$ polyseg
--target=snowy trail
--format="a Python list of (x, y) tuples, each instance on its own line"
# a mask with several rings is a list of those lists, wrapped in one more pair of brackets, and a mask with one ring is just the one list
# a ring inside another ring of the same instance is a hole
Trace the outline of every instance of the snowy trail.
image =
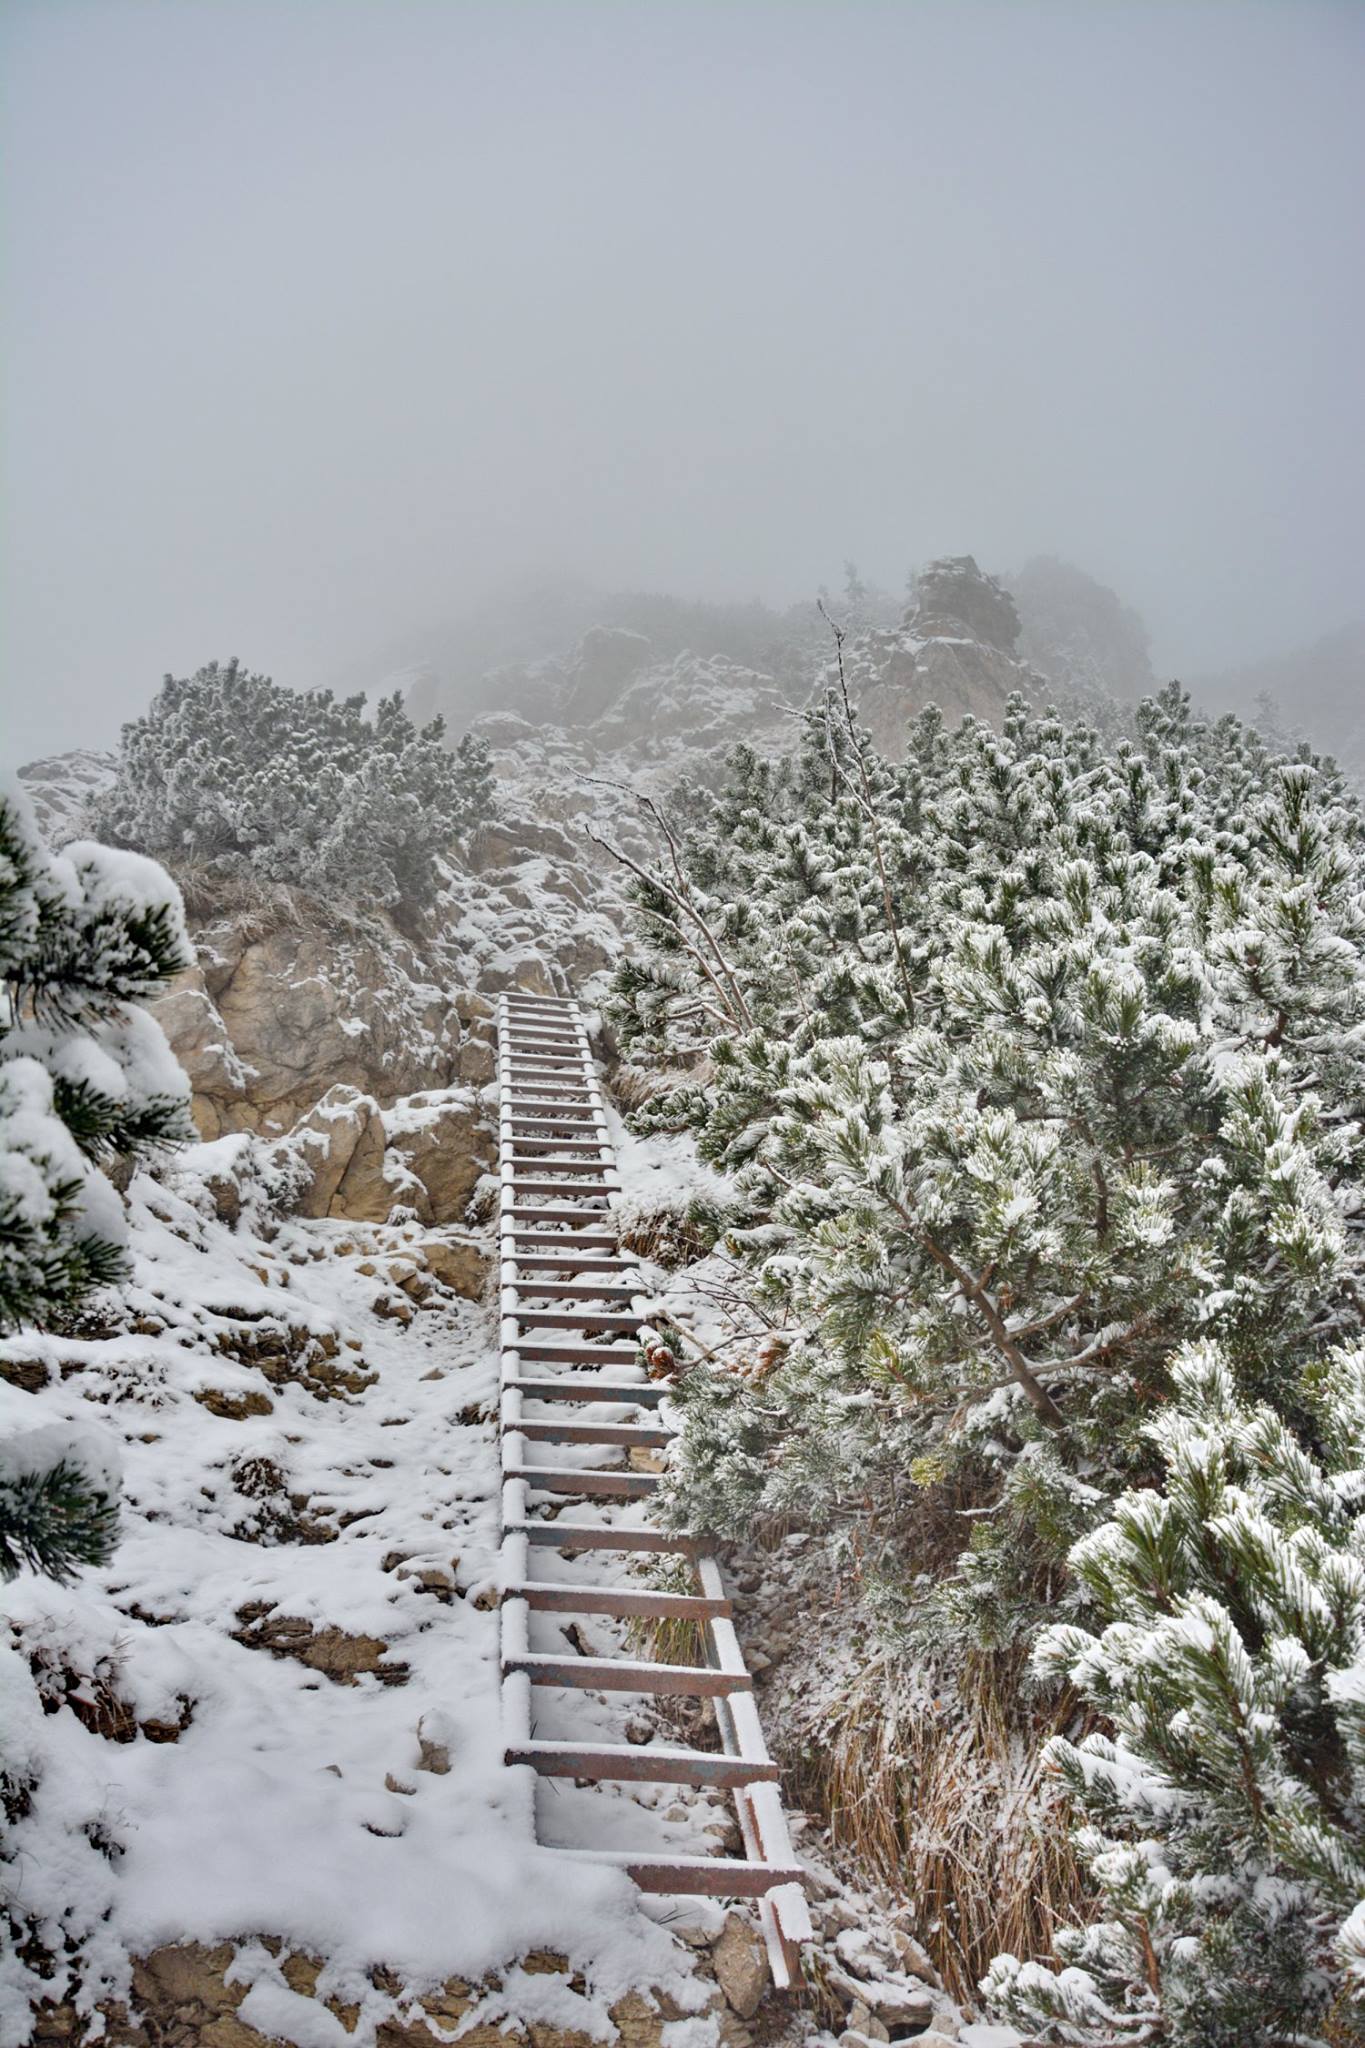
[[(259, 1979), (275, 2032), (289, 2036), (290, 1992), (260, 1935), (327, 1959), (318, 1990), (361, 2006), (360, 2044), (395, 2004), (371, 1977), (382, 1964), (412, 1992), (456, 1975), (475, 1979), (538, 1947), (572, 1953), (588, 1980), (581, 1995), (546, 1977), (526, 1987), (520, 2015), (601, 2031), (609, 2003), (635, 1983), (665, 1985), (685, 2010), (703, 2002), (683, 1954), (619, 1871), (580, 1866), (572, 1883), (525, 1829), (517, 1774), (505, 1767), (498, 1700), (496, 1338), (488, 1310), (443, 1294), (414, 1314), (385, 1269), (407, 1246), (401, 1228), (291, 1222), (269, 1243), (208, 1218), (189, 1154), (173, 1191), (141, 1178), (131, 1191), (137, 1268), (124, 1331), (91, 1339), (23, 1336), (0, 1347), (23, 1386), (0, 1379), (0, 1431), (69, 1419), (92, 1428), (122, 1458), (125, 1492), (122, 1538), (111, 1565), (65, 1589), (25, 1576), (7, 1588), (4, 1613), (19, 1654), (0, 1652), (8, 1721), (41, 1784), (18, 1836), (16, 1903), (84, 1946), (87, 2002), (126, 1991), (129, 1956), (175, 1941), (239, 1941), (238, 1973)], [(49, 1711), (36, 1710), (21, 1658), (36, 1668)]]

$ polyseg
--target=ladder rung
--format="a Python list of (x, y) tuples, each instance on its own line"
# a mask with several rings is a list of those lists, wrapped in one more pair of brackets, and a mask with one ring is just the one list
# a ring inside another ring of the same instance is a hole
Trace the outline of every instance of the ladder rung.
[(632, 1299), (638, 1290), (633, 1282), (611, 1285), (606, 1281), (577, 1281), (523, 1280), (519, 1278), (514, 1284), (516, 1293), (527, 1298), (554, 1300), (599, 1300), (610, 1301), (622, 1298)]
[(591, 1468), (576, 1469), (519, 1465), (504, 1467), (504, 1478), (524, 1480), (534, 1490), (596, 1498), (645, 1498), (658, 1489), (659, 1475), (622, 1470)]
[(537, 1155), (550, 1155), (536, 1161), (548, 1165), (559, 1164), (561, 1159), (588, 1153), (595, 1154), (593, 1164), (601, 1164), (602, 1141), (596, 1138), (578, 1139), (559, 1137), (534, 1138), (513, 1133), (509, 1141), (514, 1157), (528, 1148)]
[[(545, 1194), (577, 1194), (577, 1189), (564, 1183), (582, 1180), (600, 1180), (604, 1186), (621, 1187), (617, 1169), (604, 1164), (601, 1145), (592, 1145), (599, 1157), (592, 1159), (521, 1159), (515, 1156), (507, 1162), (512, 1168), (512, 1185), (519, 1194), (528, 1194), (531, 1188), (542, 1188)], [(527, 1174), (540, 1174), (558, 1176), (553, 1180), (526, 1181)]]
[(800, 1866), (764, 1863), (745, 1859), (696, 1857), (650, 1858), (627, 1851), (570, 1852), (586, 1860), (624, 1869), (642, 1891), (653, 1893), (697, 1894), (718, 1897), (760, 1897), (780, 1885), (805, 1883), (805, 1872)]
[(523, 1359), (537, 1362), (594, 1363), (625, 1365), (633, 1363), (636, 1346), (585, 1343), (562, 1345), (549, 1344), (537, 1340), (517, 1343), (504, 1348), (516, 1350)]
[(610, 1311), (570, 1311), (562, 1309), (524, 1310), (519, 1307), (510, 1311), (521, 1328), (564, 1329), (607, 1331), (638, 1332), (642, 1326), (641, 1317), (630, 1313), (614, 1313)]
[(638, 1615), (659, 1619), (676, 1618), (699, 1619), (730, 1617), (730, 1602), (689, 1594), (671, 1594), (647, 1588), (587, 1587), (532, 1581), (508, 1587), (504, 1597), (525, 1599), (528, 1607), (537, 1611), (603, 1614), (618, 1617)]
[(675, 1440), (676, 1432), (644, 1424), (564, 1422), (523, 1418), (512, 1426), (529, 1441), (556, 1443), (618, 1445), (641, 1448), (665, 1448)]
[[(529, 1227), (550, 1222), (582, 1223), (588, 1226), (601, 1223), (609, 1212), (609, 1206), (605, 1200), (599, 1205), (581, 1203), (575, 1206), (564, 1205), (529, 1208), (510, 1207), (503, 1212), (505, 1218)], [(514, 1191), (519, 1194), (540, 1194), (540, 1189), (519, 1187)]]
[(613, 1527), (557, 1521), (528, 1521), (504, 1525), (506, 1534), (525, 1536), (529, 1545), (571, 1551), (602, 1550), (632, 1552), (674, 1553), (694, 1557), (699, 1547), (695, 1539), (654, 1528)]
[(528, 1653), (504, 1659), (503, 1671), (526, 1671), (533, 1684), (584, 1689), (713, 1697), (752, 1690), (752, 1680), (748, 1673), (725, 1673), (706, 1666), (699, 1667), (573, 1656), (561, 1657), (550, 1654)]
[(752, 1763), (728, 1755), (667, 1746), (602, 1744), (583, 1747), (569, 1742), (533, 1741), (507, 1750), (506, 1763), (528, 1763), (541, 1775), (589, 1779), (671, 1783), (728, 1788), (759, 1782), (777, 1782), (781, 1776), (778, 1766), (769, 1762)]
[[(592, 1143), (600, 1146), (603, 1141), (595, 1135), (585, 1139), (580, 1134), (594, 1131), (594, 1115), (590, 1113), (580, 1118), (567, 1115), (563, 1112), (553, 1113), (547, 1112), (544, 1116), (527, 1118), (513, 1116), (505, 1119), (514, 1144), (526, 1141), (577, 1145)], [(546, 1135), (533, 1137), (534, 1132)]]
[[(540, 1233), (530, 1229), (517, 1229), (513, 1215), (513, 1237), (532, 1254), (563, 1248), (567, 1256), (577, 1247), (616, 1247), (617, 1236), (600, 1231)], [(605, 1267), (609, 1264), (618, 1268), (638, 1268), (638, 1258), (627, 1255), (615, 1255), (610, 1260), (590, 1261), (586, 1264)]]
[(553, 1378), (516, 1376), (504, 1382), (505, 1388), (518, 1390), (527, 1398), (549, 1401), (603, 1402), (620, 1405), (656, 1406), (673, 1391), (666, 1383), (643, 1381), (637, 1384), (567, 1374)]

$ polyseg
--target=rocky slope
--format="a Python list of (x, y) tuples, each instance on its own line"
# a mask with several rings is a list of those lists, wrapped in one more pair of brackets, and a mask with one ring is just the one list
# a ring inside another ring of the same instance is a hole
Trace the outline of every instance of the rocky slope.
[[(159, 1010), (192, 1083), (201, 1144), (129, 1188), (137, 1276), (128, 1295), (64, 1333), (0, 1344), (0, 1430), (87, 1418), (120, 1446), (126, 1475), (125, 1536), (112, 1566), (66, 1590), (26, 1579), (7, 1601), (0, 1670), (19, 1759), (9, 1798), (19, 1842), (5, 1903), (19, 1935), (0, 1985), (0, 2048), (29, 2039), (15, 2001), (33, 2004), (38, 2040), (63, 2048), (104, 2035), (131, 2048), (254, 2048), (268, 2039), (385, 2048), (448, 2037), (556, 2048), (615, 2038), (634, 2048), (729, 2048), (836, 2032), (850, 2048), (913, 2036), (932, 2048), (960, 2031), (902, 1901), (856, 1888), (856, 1862), (836, 1867), (816, 1821), (798, 1825), (821, 1929), (805, 1996), (774, 2003), (747, 1915), (645, 1908), (617, 1876), (564, 1888), (518, 1827), (497, 1751), (495, 1315), (486, 1301), (494, 1123), (492, 999), (501, 987), (594, 991), (620, 949), (624, 874), (601, 841), (646, 856), (652, 839), (636, 797), (712, 775), (736, 741), (779, 746), (792, 730), (791, 682), (719, 655), (665, 654), (633, 629), (590, 630), (567, 656), (505, 676), (484, 731), (496, 749), (501, 810), (445, 874), (441, 905), (422, 931), (339, 913), (284, 890), (244, 895), (186, 874), (197, 958)], [(993, 717), (1020, 678), (1009, 598), (968, 559), (928, 573), (903, 629), (853, 635), (844, 650), (866, 716), (898, 735), (929, 694)], [(25, 774), (55, 841), (71, 837), (108, 760), (81, 755), (37, 764)], [(705, 1797), (672, 1789), (650, 1824), (684, 1849), (720, 1826)], [(747, 1627), (758, 1660), (778, 1668), (794, 1638), (773, 1623), (772, 1573), (760, 1567)], [(636, 1149), (639, 1185), (678, 1193), (687, 1169)], [(590, 1793), (564, 1794), (567, 1841)]]

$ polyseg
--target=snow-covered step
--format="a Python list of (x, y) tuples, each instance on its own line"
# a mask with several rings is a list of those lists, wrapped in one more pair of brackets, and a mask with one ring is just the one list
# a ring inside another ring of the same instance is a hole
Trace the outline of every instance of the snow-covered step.
[(632, 1313), (617, 1313), (605, 1310), (569, 1310), (560, 1308), (528, 1309), (519, 1304), (510, 1311), (520, 1328), (638, 1332), (641, 1326), (641, 1317)]
[(636, 1347), (632, 1345), (580, 1343), (555, 1344), (537, 1340), (517, 1341), (515, 1348), (522, 1359), (541, 1363), (560, 1362), (568, 1364), (601, 1363), (609, 1365), (625, 1365), (634, 1361)]
[(533, 1192), (561, 1193), (594, 1192), (594, 1184), (617, 1191), (622, 1187), (618, 1176), (604, 1167), (600, 1155), (592, 1158), (573, 1157), (520, 1159), (512, 1156), (507, 1163), (511, 1165), (513, 1186), (518, 1194)]
[(504, 1386), (519, 1390), (525, 1398), (548, 1401), (601, 1402), (614, 1404), (657, 1405), (672, 1391), (667, 1383), (646, 1381), (609, 1381), (604, 1378), (565, 1374), (557, 1377), (513, 1376), (504, 1379)]
[(618, 1617), (638, 1615), (659, 1619), (708, 1619), (718, 1615), (729, 1618), (729, 1601), (715, 1601), (700, 1595), (669, 1593), (646, 1587), (573, 1586), (568, 1584), (530, 1581), (507, 1587), (504, 1597), (525, 1599), (529, 1608), (536, 1611), (603, 1614)]
[(540, 1775), (729, 1788), (750, 1783), (777, 1781), (778, 1768), (770, 1762), (750, 1762), (722, 1754), (662, 1745), (578, 1745), (568, 1742), (534, 1740), (507, 1749), (506, 1762), (530, 1764)]
[(505, 1533), (525, 1536), (529, 1545), (557, 1549), (565, 1552), (602, 1551), (641, 1552), (695, 1556), (698, 1546), (695, 1539), (648, 1526), (575, 1523), (556, 1519), (513, 1521), (505, 1524)]
[(750, 1674), (721, 1672), (708, 1666), (684, 1666), (622, 1659), (526, 1652), (504, 1659), (504, 1670), (524, 1671), (534, 1685), (647, 1694), (713, 1697), (752, 1689)]
[(506, 1141), (514, 1160), (530, 1154), (539, 1164), (551, 1165), (569, 1161), (585, 1154), (593, 1154), (593, 1164), (600, 1164), (602, 1144), (597, 1138), (579, 1139), (547, 1135), (540, 1137), (513, 1133)]
[(635, 1282), (610, 1283), (605, 1277), (599, 1281), (556, 1281), (519, 1278), (515, 1284), (519, 1297), (524, 1300), (597, 1300), (608, 1302), (632, 1298), (639, 1291)]
[(638, 1271), (638, 1261), (631, 1256), (615, 1253), (616, 1236), (605, 1232), (573, 1232), (555, 1236), (529, 1231), (509, 1232), (505, 1242), (513, 1246), (509, 1255), (519, 1271), (567, 1270), (574, 1273), (620, 1273)]
[[(603, 1206), (586, 1204), (550, 1206), (547, 1201), (547, 1206), (531, 1208), (510, 1207), (504, 1210), (504, 1219), (531, 1230), (548, 1222), (589, 1223), (594, 1220), (600, 1221), (607, 1212)], [(607, 1242), (615, 1243), (614, 1237)]]
[(554, 1493), (596, 1498), (646, 1498), (659, 1488), (660, 1475), (613, 1468), (580, 1468), (506, 1464), (504, 1468), (504, 1478), (524, 1480), (531, 1489)]
[(641, 1890), (649, 1893), (707, 1895), (717, 1897), (761, 1897), (779, 1887), (804, 1885), (806, 1873), (799, 1863), (771, 1863), (724, 1857), (672, 1857), (646, 1858), (629, 1851), (572, 1852), (590, 1861), (624, 1869)]
[(642, 1449), (665, 1448), (673, 1442), (677, 1432), (647, 1425), (610, 1422), (596, 1423), (530, 1419), (522, 1417), (514, 1425), (528, 1442), (614, 1446)]

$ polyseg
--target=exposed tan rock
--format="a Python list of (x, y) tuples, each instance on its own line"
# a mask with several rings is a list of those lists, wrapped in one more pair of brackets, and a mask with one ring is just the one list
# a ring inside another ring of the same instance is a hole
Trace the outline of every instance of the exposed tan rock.
[[(330, 1089), (291, 1133), (287, 1146), (277, 1147), (272, 1157), (277, 1166), (289, 1168), (297, 1174), (297, 1190), (291, 1207), (304, 1217), (324, 1217), (333, 1212), (332, 1206), (359, 1152), (361, 1156), (352, 1192), (358, 1192), (384, 1151), (384, 1133), (374, 1100), (345, 1084)], [(376, 1219), (357, 1216), (357, 1220), (386, 1220), (391, 1202)], [(355, 1214), (349, 1208), (336, 1213)]]
[(493, 1134), (483, 1120), (476, 1098), (467, 1090), (448, 1090), (440, 1094), (413, 1094), (382, 1116), (387, 1140), (386, 1170), (393, 1179), (395, 1169), (410, 1176), (424, 1191), (428, 1213), (424, 1219), (443, 1224), (460, 1221), (479, 1178), (494, 1164)]
[(717, 1981), (731, 2009), (742, 2019), (749, 2019), (755, 2014), (771, 1979), (767, 1956), (763, 1944), (749, 1923), (736, 1913), (727, 1915), (719, 1940), (712, 1951)]
[(465, 1299), (480, 1300), (485, 1291), (492, 1262), (492, 1254), (487, 1244), (471, 1237), (451, 1237), (427, 1240), (411, 1248), (422, 1259), (433, 1276), (444, 1286)]
[(959, 557), (932, 562), (917, 581), (917, 600), (898, 629), (871, 631), (849, 641), (844, 650), (845, 675), (859, 717), (891, 760), (903, 757), (911, 720), (929, 703), (936, 703), (954, 724), (968, 711), (998, 726), (1012, 691), (1039, 689), (1043, 680), (1015, 655), (1020, 625), (1011, 597), (997, 581), (982, 572), (972, 557)]
[(333, 929), (300, 911), (298, 921), (283, 920), (264, 930), (248, 916), (217, 919), (196, 932), (198, 961), (154, 1006), (175, 1052), (192, 1077), (194, 1118), (202, 1136), (212, 1139), (234, 1130), (285, 1131), (338, 1084), (387, 1100), (419, 1089), (444, 1086), (453, 1074), (463, 1028), (447, 994), (417, 951), (380, 917)]
[(244, 1391), (213, 1388), (195, 1390), (193, 1398), (212, 1414), (228, 1420), (242, 1420), (248, 1417), (272, 1413), (274, 1404), (270, 1397), (262, 1392), (252, 1390)]
[(253, 1602), (238, 1611), (239, 1627), (233, 1632), (237, 1640), (249, 1647), (265, 1649), (274, 1655), (294, 1658), (339, 1684), (352, 1685), (362, 1673), (371, 1673), (387, 1684), (403, 1684), (409, 1673), (402, 1663), (383, 1663), (389, 1644), (369, 1636), (351, 1635), (333, 1626), (316, 1627), (306, 1619), (282, 1614)]
[(660, 2048), (664, 2015), (641, 1991), (630, 1990), (610, 2008), (610, 2017), (617, 2029), (622, 2048)]
[(341, 1084), (331, 1090), (269, 1154), (273, 1170), (293, 1183), (292, 1208), (301, 1215), (343, 1217), (353, 1221), (385, 1222), (397, 1207), (409, 1209), (423, 1222), (459, 1222), (481, 1175), (492, 1167), (494, 1150), (491, 1128), (484, 1122), (476, 1098), (467, 1090), (424, 1091), (401, 1099), (382, 1112), (374, 1099)]

